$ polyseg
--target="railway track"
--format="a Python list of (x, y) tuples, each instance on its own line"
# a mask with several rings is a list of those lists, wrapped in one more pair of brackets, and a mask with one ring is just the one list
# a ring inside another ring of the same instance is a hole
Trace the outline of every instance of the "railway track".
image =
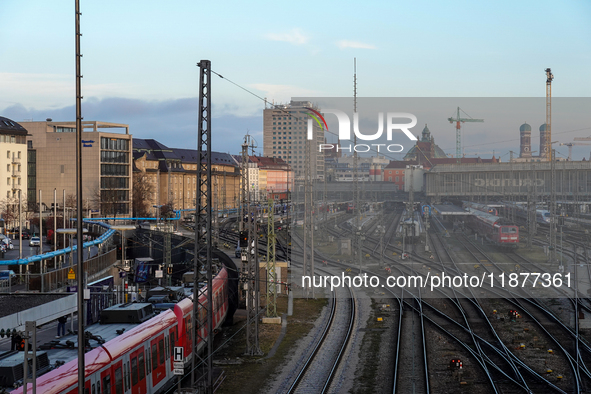
[[(332, 383), (335, 378), (353, 334), (357, 315), (355, 294), (350, 287), (338, 287), (332, 293), (330, 313), (322, 333), (289, 386), (285, 392), (290, 394), (301, 393), (330, 393)], [(316, 270), (328, 274), (333, 274), (330, 270), (317, 268)], [(294, 254), (299, 257), (299, 252)]]

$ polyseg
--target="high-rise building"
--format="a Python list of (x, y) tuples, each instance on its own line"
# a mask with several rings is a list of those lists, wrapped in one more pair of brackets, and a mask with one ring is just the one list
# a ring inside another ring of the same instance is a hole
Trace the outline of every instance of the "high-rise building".
[(319, 145), (324, 143), (324, 131), (314, 120), (312, 124), (313, 138), (310, 142), (311, 147), (309, 152), (306, 152), (307, 129), (310, 110), (305, 108), (313, 108), (318, 111), (310, 101), (292, 101), (288, 104), (275, 106), (264, 110), (263, 123), (263, 156), (282, 159), (290, 165), (296, 178), (303, 177), (305, 173), (305, 163), (309, 160), (311, 167), (311, 174), (313, 179), (324, 180), (324, 153), (319, 152)]

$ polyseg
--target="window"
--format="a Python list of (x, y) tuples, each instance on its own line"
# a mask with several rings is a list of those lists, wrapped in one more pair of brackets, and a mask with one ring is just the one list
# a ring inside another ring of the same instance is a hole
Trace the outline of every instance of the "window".
[(123, 363), (124, 369), (124, 391), (127, 391), (129, 386), (128, 379), (128, 374), (129, 376), (128, 369), (128, 363)]
[(399, 181), (399, 177), (397, 175), (395, 178), (396, 183), (397, 182)]
[(158, 366), (158, 362), (157, 345), (155, 344), (153, 344), (151, 348), (152, 350), (151, 354), (152, 360), (151, 359), (152, 370), (155, 370)]
[(145, 369), (144, 354), (142, 350), (138, 357), (139, 371), (139, 379), (140, 381), (144, 379), (145, 377)]
[(11, 158), (10, 153), (10, 151), (7, 151), (7, 158), (10, 159)]
[(391, 182), (392, 181), (392, 177), (389, 177), (388, 180), (389, 181)]
[(172, 330), (170, 337), (169, 335), (170, 344), (169, 347), (171, 356), (175, 355), (173, 354), (175, 345), (175, 336), (176, 326), (173, 332)]
[(65, 165), (61, 165), (60, 168), (60, 173), (63, 174), (65, 173)]
[(7, 171), (10, 171), (10, 164), (7, 164)]
[(102, 394), (111, 394), (111, 387), (110, 378), (110, 374), (109, 374), (104, 377), (103, 377), (102, 381), (103, 385), (103, 389)]
[(160, 364), (164, 364), (165, 360), (165, 356), (164, 341), (165, 340), (161, 339), (158, 344), (159, 350), (159, 362)]
[(137, 358), (133, 357), (131, 361), (132, 377), (132, 385), (134, 386), (138, 384), (138, 371)]
[(124, 389), (123, 388), (123, 379), (121, 366), (115, 370), (115, 394), (123, 394)]
[(21, 157), (21, 151), (18, 151), (17, 157), (20, 159)]
[(164, 341), (165, 347), (165, 351), (166, 359), (169, 359), (169, 347), (168, 349), (170, 342), (168, 337), (165, 337)]
[(92, 394), (96, 394), (96, 390), (95, 392), (96, 387), (94, 383), (92, 386)]

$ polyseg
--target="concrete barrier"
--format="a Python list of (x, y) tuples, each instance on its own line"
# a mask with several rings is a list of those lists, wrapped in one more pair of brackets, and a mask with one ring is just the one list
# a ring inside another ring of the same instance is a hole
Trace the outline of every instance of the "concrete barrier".
[(36, 325), (39, 326), (57, 319), (62, 316), (71, 314), (77, 311), (77, 294), (73, 294), (50, 302), (7, 316), (0, 318), (0, 329), (11, 329), (24, 330), (25, 322), (28, 321), (36, 321)]

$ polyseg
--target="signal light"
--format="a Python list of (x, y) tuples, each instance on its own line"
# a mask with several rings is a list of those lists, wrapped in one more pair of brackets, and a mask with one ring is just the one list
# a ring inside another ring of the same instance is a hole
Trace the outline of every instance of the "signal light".
[(239, 240), (240, 246), (241, 248), (249, 246), (248, 245), (248, 231), (241, 231)]
[(173, 271), (173, 267), (172, 266), (168, 266), (167, 269), (167, 273), (170, 275), (172, 275)]

